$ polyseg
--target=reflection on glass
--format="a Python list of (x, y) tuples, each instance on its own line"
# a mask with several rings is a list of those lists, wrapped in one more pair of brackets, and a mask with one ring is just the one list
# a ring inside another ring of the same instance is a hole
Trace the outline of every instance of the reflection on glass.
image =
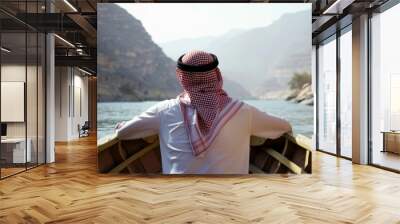
[(371, 115), (372, 125), (372, 163), (393, 169), (400, 170), (400, 107), (399, 103), (400, 89), (400, 66), (398, 54), (400, 51), (400, 34), (396, 28), (400, 19), (400, 5), (397, 5), (382, 13), (375, 15), (372, 19), (372, 52), (374, 52), (372, 56), (372, 78), (371, 82), (372, 88), (372, 96), (371, 105), (372, 111)]
[(319, 149), (332, 153), (336, 153), (336, 42), (335, 37), (332, 37), (332, 40), (322, 45), (318, 48), (319, 78), (318, 82), (319, 86), (318, 90), (319, 92), (318, 96), (319, 104), (318, 117), (319, 115), (319, 137), (318, 141), (319, 145)]
[(341, 145), (340, 149), (341, 151), (341, 155), (347, 157), (352, 158), (352, 35), (351, 30), (343, 34), (340, 38), (340, 70), (341, 68), (340, 77), (340, 103), (341, 139)]

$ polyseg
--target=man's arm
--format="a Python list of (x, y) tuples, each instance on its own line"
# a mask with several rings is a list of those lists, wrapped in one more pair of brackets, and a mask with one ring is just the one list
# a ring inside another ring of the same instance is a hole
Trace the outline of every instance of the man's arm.
[(291, 126), (286, 120), (276, 117), (270, 115), (257, 109), (257, 108), (250, 106), (251, 114), (251, 134), (255, 136), (267, 138), (271, 139), (275, 139), (281, 136), (286, 133), (290, 133), (292, 131), (292, 127)]
[(159, 133), (160, 123), (160, 118), (158, 105), (155, 105), (139, 115), (134, 117), (132, 120), (122, 123), (118, 124), (116, 127), (116, 133), (119, 139), (134, 139), (141, 138), (157, 134)]

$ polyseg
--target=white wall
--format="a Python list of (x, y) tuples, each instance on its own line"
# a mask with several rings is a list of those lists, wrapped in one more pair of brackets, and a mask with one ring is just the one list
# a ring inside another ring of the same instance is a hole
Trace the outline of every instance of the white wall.
[[(43, 80), (44, 76), (41, 66), (37, 67), (31, 65), (25, 66), (25, 64), (3, 64), (1, 67), (1, 82), (21, 82), (25, 83), (26, 89), (26, 98), (18, 108), (6, 107), (3, 105), (1, 109), (3, 113), (22, 113), (22, 121), (18, 122), (5, 122), (7, 125), (7, 138), (24, 138), (25, 134), (29, 140), (29, 147), (31, 150), (32, 162), (36, 162), (37, 158), (39, 163), (44, 163), (45, 140), (44, 138), (45, 132), (44, 128), (45, 124), (44, 115), (44, 84)], [(2, 98), (8, 98), (6, 94), (8, 94), (2, 88)], [(25, 89), (20, 89), (18, 94), (24, 94)], [(24, 116), (26, 111), (26, 121)], [(12, 110), (18, 110), (13, 112)]]
[(73, 116), (73, 118), (71, 121), (71, 126), (73, 127), (71, 131), (71, 136), (72, 134), (73, 138), (79, 135), (77, 125), (78, 127), (78, 124), (82, 126), (86, 120), (87, 122), (88, 120), (88, 77), (84, 77), (80, 75), (83, 73), (79, 73), (79, 75), (76, 75), (77, 70), (75, 70), (74, 81), (73, 86), (74, 84), (74, 96), (72, 96), (74, 100)]
[[(26, 71), (29, 75), (34, 72), (36, 75), (36, 67), (32, 66), (28, 66), (15, 64), (6, 64), (1, 66), (1, 82), (22, 82), (26, 83)], [(7, 122), (7, 133), (8, 137), (25, 137), (25, 130), (26, 122)], [(27, 106), (35, 107), (34, 108), (36, 112), (36, 88), (27, 88)], [(36, 114), (32, 113), (32, 109), (27, 111), (28, 129), (28, 138), (31, 131), (29, 130), (36, 130), (36, 118), (37, 120)], [(30, 76), (28, 76), (29, 85), (36, 85), (36, 81), (30, 80)], [(1, 108), (1, 110), (6, 110), (9, 108)], [(35, 104), (30, 105), (33, 101)]]
[(83, 125), (88, 119), (88, 78), (81, 72), (78, 69), (70, 67), (56, 67), (56, 80), (55, 84), (56, 88), (55, 95), (55, 122), (56, 126), (55, 139), (57, 141), (70, 141), (79, 138), (78, 125)]
[(55, 70), (55, 114), (54, 112), (55, 118), (55, 141), (68, 141), (68, 132), (69, 127), (68, 123), (69, 111), (69, 96), (68, 96), (70, 80), (69, 71), (68, 67), (56, 67)]
[[(25, 82), (26, 68), (25, 63), (24, 65), (12, 64), (1, 65), (1, 81), (3, 82), (12, 81)], [(23, 122), (8, 122), (7, 125), (7, 133), (8, 137), (25, 137), (25, 123)], [(7, 108), (1, 108), (1, 110), (7, 110)], [(30, 69), (28, 66), (28, 70)]]
[[(14, 81), (25, 82), (26, 67), (24, 65), (12, 64), (14, 65), (8, 64), (10, 65), (2, 65), (1, 68), (1, 81)], [(26, 128), (25, 122), (7, 122), (7, 137), (13, 138), (14, 137), (18, 138), (23, 137), (25, 137), (25, 126)], [(7, 108), (1, 108), (1, 110), (7, 110)]]

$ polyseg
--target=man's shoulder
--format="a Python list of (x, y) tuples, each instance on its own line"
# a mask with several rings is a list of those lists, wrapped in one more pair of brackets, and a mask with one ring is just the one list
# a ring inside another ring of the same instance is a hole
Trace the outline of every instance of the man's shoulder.
[(254, 107), (252, 106), (251, 105), (247, 103), (242, 100), (236, 99), (232, 100), (237, 103), (240, 103), (241, 105), (241, 110), (246, 110), (246, 111), (251, 109), (252, 108)]
[(158, 102), (155, 106), (159, 112), (160, 112), (174, 108), (175, 108), (179, 106), (179, 102), (176, 98), (174, 99), (169, 99)]
[(239, 102), (241, 102), (241, 106), (240, 110), (242, 113), (246, 113), (249, 114), (259, 110), (258, 108), (248, 103), (241, 100), (236, 100)]
[[(179, 100), (176, 98), (172, 98), (174, 99), (169, 99), (161, 101), (154, 105), (157, 109), (160, 112), (168, 110), (172, 110), (179, 109)], [(236, 103), (240, 102), (241, 104), (241, 111), (245, 111), (249, 112), (253, 109), (255, 108), (255, 107), (247, 103), (237, 99), (233, 99), (235, 100), (231, 103)]]

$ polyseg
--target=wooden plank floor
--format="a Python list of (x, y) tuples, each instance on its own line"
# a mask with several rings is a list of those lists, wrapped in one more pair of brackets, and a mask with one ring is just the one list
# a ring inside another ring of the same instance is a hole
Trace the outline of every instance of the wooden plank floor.
[(93, 137), (68, 144), (58, 144), (55, 164), (40, 167), (7, 179), (0, 181), (0, 223), (173, 223), (381, 223), (400, 223), (400, 175), (368, 166), (352, 165), (350, 161), (340, 159), (321, 153), (314, 153), (313, 158), (314, 173), (310, 175), (289, 176), (273, 175), (267, 176), (215, 177), (151, 177), (113, 176), (96, 173), (96, 141)]

